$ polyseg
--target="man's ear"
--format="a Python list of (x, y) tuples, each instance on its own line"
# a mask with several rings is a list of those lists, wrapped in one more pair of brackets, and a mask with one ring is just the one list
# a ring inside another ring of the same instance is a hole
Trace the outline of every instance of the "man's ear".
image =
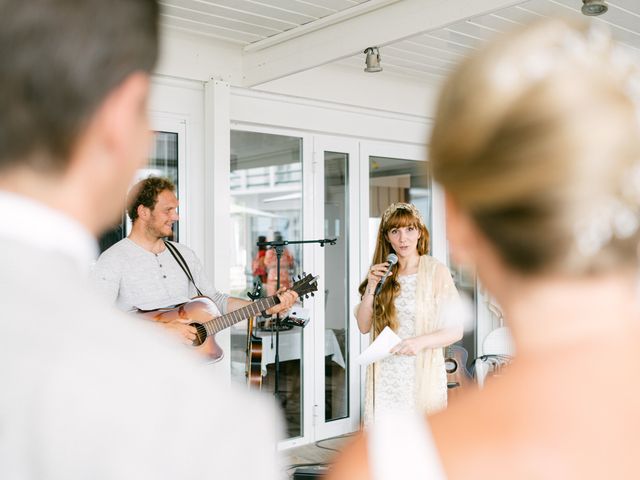
[(147, 220), (150, 214), (150, 209), (149, 209), (142, 204), (138, 205), (137, 210), (138, 218), (140, 218), (144, 220)]
[(120, 86), (110, 94), (104, 105), (104, 123), (106, 138), (118, 157), (131, 161), (132, 156), (137, 157), (140, 163), (134, 167), (138, 168), (146, 162), (146, 156), (150, 147), (151, 133), (149, 128), (146, 109), (149, 86), (149, 77), (143, 73), (134, 73), (124, 80)]
[(478, 243), (477, 230), (472, 220), (465, 211), (462, 210), (456, 200), (449, 194), (445, 192), (446, 223), (447, 227), (447, 236), (452, 257), (455, 263), (459, 265), (475, 265)]

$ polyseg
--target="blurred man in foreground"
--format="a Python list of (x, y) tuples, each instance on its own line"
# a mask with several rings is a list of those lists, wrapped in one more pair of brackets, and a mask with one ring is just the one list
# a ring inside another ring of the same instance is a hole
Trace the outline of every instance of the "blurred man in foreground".
[(0, 319), (0, 475), (3, 480), (38, 478), (57, 479), (140, 479), (273, 478), (277, 475), (273, 447), (278, 430), (272, 410), (251, 417), (252, 437), (262, 440), (253, 462), (244, 461), (239, 447), (248, 435), (249, 424), (239, 414), (265, 405), (252, 405), (245, 397), (214, 386), (189, 353), (177, 350), (161, 331), (118, 312), (89, 290), (88, 266), (97, 253), (95, 237), (122, 211), (121, 203), (134, 172), (144, 163), (150, 138), (147, 116), (147, 101), (151, 72), (157, 56), (158, 4), (152, 0), (34, 0), (27, 2), (0, 0), (0, 167), (0, 301), (3, 313)]

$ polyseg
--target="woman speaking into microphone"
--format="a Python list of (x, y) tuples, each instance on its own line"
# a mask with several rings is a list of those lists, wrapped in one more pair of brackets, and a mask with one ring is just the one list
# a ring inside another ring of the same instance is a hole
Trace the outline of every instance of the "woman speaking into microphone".
[(379, 228), (372, 264), (366, 278), (359, 287), (361, 301), (355, 312), (359, 328), (363, 334), (370, 333), (374, 339), (387, 325), (403, 340), (390, 352), (394, 354), (371, 365), (367, 371), (364, 417), (365, 426), (373, 423), (376, 416), (391, 411), (419, 411), (432, 412), (445, 408), (447, 401), (447, 387), (443, 348), (461, 339), (463, 332), (462, 326), (443, 325), (440, 310), (445, 303), (457, 299), (457, 292), (447, 267), (429, 255), (429, 234), (421, 215), (414, 205), (406, 203), (394, 203), (384, 211)]

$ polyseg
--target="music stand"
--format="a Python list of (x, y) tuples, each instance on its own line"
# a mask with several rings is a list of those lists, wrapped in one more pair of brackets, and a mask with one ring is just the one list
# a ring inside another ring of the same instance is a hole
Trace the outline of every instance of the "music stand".
[[(288, 245), (315, 243), (319, 243), (322, 248), (326, 244), (331, 245), (335, 245), (337, 241), (337, 238), (329, 239), (288, 241), (286, 240), (281, 240), (266, 242), (256, 242), (257, 247), (264, 246), (275, 248), (276, 256), (276, 293), (280, 288), (280, 266), (281, 258), (284, 252), (284, 248)], [(274, 395), (279, 402), (281, 402), (279, 387), (279, 370), (280, 366), (279, 355), (279, 332), (282, 325), (279, 312), (277, 315), (276, 313), (275, 328), (276, 342), (274, 364), (275, 368), (274, 391)]]

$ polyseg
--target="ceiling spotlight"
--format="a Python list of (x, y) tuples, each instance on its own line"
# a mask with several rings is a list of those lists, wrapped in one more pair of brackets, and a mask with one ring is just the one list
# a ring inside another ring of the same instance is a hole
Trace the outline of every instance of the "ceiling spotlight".
[(607, 12), (608, 8), (605, 0), (583, 0), (583, 5), (581, 10), (584, 15), (591, 16), (596, 16), (601, 15)]
[(381, 59), (378, 47), (369, 47), (362, 52), (366, 54), (366, 60), (365, 58), (366, 66), (364, 69), (365, 72), (373, 73), (374, 72), (379, 72), (383, 70), (380, 64), (380, 59)]

